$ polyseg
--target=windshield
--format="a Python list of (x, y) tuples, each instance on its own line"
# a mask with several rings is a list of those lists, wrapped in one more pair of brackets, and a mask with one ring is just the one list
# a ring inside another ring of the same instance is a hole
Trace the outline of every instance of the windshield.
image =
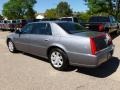
[(70, 23), (66, 22), (68, 23), (57, 23), (58, 25), (68, 33), (71, 34), (83, 32), (87, 31), (87, 29), (86, 29), (82, 26), (78, 24), (74, 23)]

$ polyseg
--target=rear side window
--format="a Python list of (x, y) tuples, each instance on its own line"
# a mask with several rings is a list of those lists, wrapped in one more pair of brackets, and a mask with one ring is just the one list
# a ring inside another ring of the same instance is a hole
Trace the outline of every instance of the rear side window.
[(98, 22), (97, 17), (91, 17), (89, 21), (90, 22)]
[(35, 34), (48, 35), (52, 35), (50, 24), (46, 23), (34, 23), (33, 26), (32, 32), (30, 33)]
[(109, 17), (99, 17), (98, 20), (100, 22), (110, 22), (110, 21)]
[(110, 22), (110, 21), (109, 17), (105, 17), (100, 16), (96, 17), (91, 17), (89, 21), (90, 22)]

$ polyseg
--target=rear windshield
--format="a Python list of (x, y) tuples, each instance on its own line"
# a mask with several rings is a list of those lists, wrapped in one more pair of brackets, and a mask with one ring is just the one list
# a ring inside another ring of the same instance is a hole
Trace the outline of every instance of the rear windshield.
[(89, 21), (90, 22), (110, 22), (110, 21), (109, 17), (91, 17)]
[(68, 33), (71, 34), (83, 32), (87, 31), (87, 29), (86, 29), (82, 26), (76, 23), (57, 23), (58, 25)]

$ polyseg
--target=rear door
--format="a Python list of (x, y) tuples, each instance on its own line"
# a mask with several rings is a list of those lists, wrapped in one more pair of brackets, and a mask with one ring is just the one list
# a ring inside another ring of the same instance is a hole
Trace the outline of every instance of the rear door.
[(30, 37), (31, 49), (31, 53), (39, 56), (46, 57), (46, 54), (47, 48), (52, 39), (52, 33), (51, 28), (49, 23), (35, 23), (34, 22), (33, 27)]

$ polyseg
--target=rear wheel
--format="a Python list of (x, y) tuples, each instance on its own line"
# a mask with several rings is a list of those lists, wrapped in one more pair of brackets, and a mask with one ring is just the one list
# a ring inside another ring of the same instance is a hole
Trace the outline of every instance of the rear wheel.
[(14, 44), (10, 39), (7, 43), (9, 51), (13, 53), (15, 53), (17, 51), (14, 45)]
[(50, 64), (51, 62), (52, 67), (56, 69), (61, 71), (62, 70), (66, 70), (68, 66), (69, 65), (67, 56), (65, 52), (60, 49), (59, 49), (55, 48), (57, 49), (52, 49), (49, 54)]

